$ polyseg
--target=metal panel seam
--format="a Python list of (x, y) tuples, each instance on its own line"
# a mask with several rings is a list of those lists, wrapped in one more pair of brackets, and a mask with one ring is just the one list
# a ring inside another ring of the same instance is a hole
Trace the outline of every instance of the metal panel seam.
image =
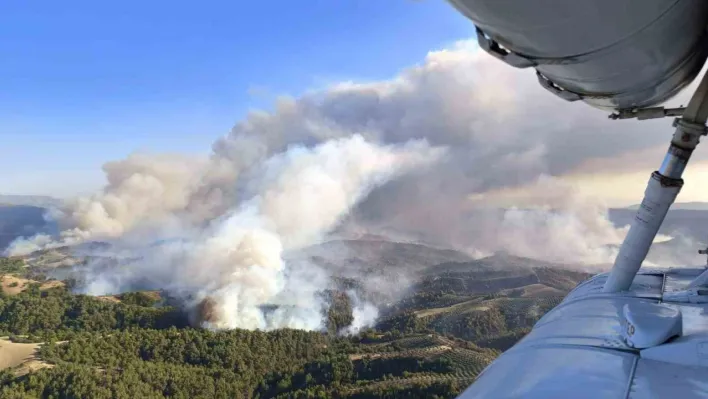
[(663, 276), (662, 282), (661, 291), (660, 303), (663, 303), (663, 299), (665, 291), (665, 289), (667, 278), (668, 273), (664, 273)]
[(631, 371), (629, 376), (628, 383), (624, 397), (624, 399), (629, 399), (630, 397), (631, 389), (636, 369), (638, 365), (638, 362), (640, 358), (639, 356), (635, 356)]
[[(640, 300), (661, 302), (661, 294), (660, 298), (652, 297), (635, 296), (627, 295), (619, 295), (605, 294), (603, 293), (594, 295), (592, 294), (586, 295), (578, 298), (574, 298), (569, 301), (564, 301), (562, 302), (546, 314), (557, 309), (562, 309), (572, 304), (585, 300), (592, 300), (615, 299), (636, 299)], [(572, 293), (567, 296), (569, 296), (573, 293)]]

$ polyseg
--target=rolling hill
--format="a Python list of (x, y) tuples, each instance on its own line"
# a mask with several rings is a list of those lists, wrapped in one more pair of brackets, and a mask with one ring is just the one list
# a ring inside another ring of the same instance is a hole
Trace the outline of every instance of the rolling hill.
[[(461, 252), (418, 244), (369, 239), (329, 241), (289, 256), (291, 261), (317, 262), (334, 274), (327, 331), (307, 332), (298, 330), (250, 331), (243, 330), (213, 331), (189, 326), (189, 315), (165, 292), (128, 293), (107, 297), (94, 297), (72, 294), (70, 280), (65, 284), (47, 277), (63, 270), (73, 270), (99, 252), (104, 258), (110, 247), (103, 243), (88, 243), (79, 248), (67, 247), (38, 252), (21, 258), (0, 259), (0, 273), (5, 281), (0, 302), (0, 333), (16, 343), (34, 343), (31, 355), (11, 363), (0, 375), (0, 397), (36, 396), (48, 391), (69, 397), (111, 397), (109, 393), (120, 391), (135, 397), (310, 397), (453, 397), (471, 382), (501, 352), (523, 337), (539, 317), (562, 299), (570, 289), (590, 275), (567, 266), (501, 254), (476, 260)], [(342, 335), (351, 319), (352, 306), (347, 296), (350, 289), (378, 298), (380, 316), (375, 326), (352, 335)]]

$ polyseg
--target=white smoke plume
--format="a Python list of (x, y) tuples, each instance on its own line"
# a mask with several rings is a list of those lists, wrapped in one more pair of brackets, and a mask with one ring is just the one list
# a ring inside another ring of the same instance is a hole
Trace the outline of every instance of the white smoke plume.
[[(295, 146), (252, 167), (239, 181), (238, 193), (243, 200), (202, 229), (192, 227), (184, 239), (152, 248), (143, 258), (128, 267), (104, 270), (90, 281), (86, 292), (96, 294), (127, 289), (141, 284), (183, 294), (196, 304), (209, 300), (208, 316), (197, 316), (204, 325), (216, 328), (236, 328), (265, 329), (283, 327), (314, 329), (321, 327), (324, 304), (316, 297), (319, 292), (327, 287), (327, 275), (319, 270), (288, 270), (282, 254), (316, 243), (341, 220), (352, 207), (372, 189), (408, 169), (429, 164), (441, 156), (442, 150), (429, 147), (425, 142), (411, 142), (404, 146), (377, 146), (366, 141), (359, 135), (347, 138), (331, 140), (311, 148)], [(279, 306), (271, 314), (265, 314), (261, 308), (267, 305)]]
[(491, 192), (479, 198), (478, 202), (498, 205), (511, 204), (511, 206), (496, 212), (489, 212), (483, 227), (486, 233), (478, 231), (470, 232), (475, 238), (474, 243), (477, 249), (488, 252), (503, 251), (522, 256), (562, 263), (605, 264), (613, 262), (617, 252), (617, 247), (627, 233), (628, 228), (618, 228), (608, 219), (606, 206), (598, 198), (591, 198), (580, 194), (575, 186), (555, 178), (543, 175), (523, 190), (524, 208), (514, 206), (518, 200), (514, 192), (502, 190)]
[(90, 239), (108, 239), (122, 237), (135, 228), (168, 231), (183, 223), (179, 216), (189, 204), (190, 197), (196, 189), (208, 165), (205, 160), (181, 155), (153, 154), (134, 154), (125, 159), (106, 163), (103, 168), (108, 183), (101, 193), (88, 197), (82, 197), (69, 200), (61, 208), (50, 210), (49, 217), (56, 221), (61, 229), (60, 238), (49, 241), (46, 236), (41, 235), (27, 239), (15, 241), (7, 251), (12, 255), (21, 255), (40, 249), (76, 244)]
[[(499, 189), (523, 186), (543, 175), (561, 176), (600, 159), (623, 157), (665, 144), (670, 132), (667, 121), (646, 121), (639, 123), (608, 121), (604, 113), (581, 104), (564, 102), (543, 90), (529, 71), (507, 68), (468, 42), (461, 42), (451, 48), (429, 53), (422, 64), (405, 70), (393, 79), (366, 83), (345, 83), (297, 98), (285, 97), (279, 99), (271, 112), (252, 112), (226, 136), (216, 141), (210, 160), (161, 158), (153, 165), (150, 157), (132, 157), (106, 166), (109, 184), (101, 195), (71, 204), (58, 218), (75, 229), (64, 234), (70, 237), (98, 238), (115, 236), (134, 228), (136, 219), (158, 227), (171, 223), (200, 225), (220, 216), (242, 200), (238, 181), (255, 165), (295, 144), (309, 146), (331, 139), (359, 133), (372, 142), (403, 144), (412, 139), (426, 138), (432, 145), (448, 147), (448, 156), (434, 167), (410, 173), (377, 189), (356, 208), (356, 223), (373, 228), (385, 222), (403, 231), (421, 231), (440, 237), (441, 242), (459, 247), (473, 247), (468, 232), (460, 222), (472, 207), (467, 198), (472, 194), (482, 195)], [(521, 195), (513, 205), (524, 207), (526, 199)], [(621, 165), (612, 169), (621, 172)]]
[(360, 299), (356, 292), (350, 291), (348, 294), (352, 301), (352, 312), (353, 320), (350, 326), (345, 330), (345, 334), (355, 334), (364, 328), (374, 325), (375, 322), (379, 314), (378, 308), (371, 303)]
[[(217, 327), (269, 328), (279, 326), (312, 328), (320, 322), (314, 293), (327, 281), (326, 270), (289, 269), (282, 255), (316, 242), (334, 228), (399, 234), (477, 254), (501, 251), (555, 261), (593, 263), (612, 261), (616, 245), (626, 232), (609, 223), (604, 202), (579, 195), (565, 179), (599, 159), (625, 157), (663, 145), (671, 134), (668, 121), (609, 122), (604, 113), (581, 104), (564, 102), (539, 87), (532, 73), (508, 68), (464, 41), (448, 49), (429, 53), (422, 63), (389, 80), (364, 83), (345, 83), (295, 98), (281, 97), (270, 112), (252, 112), (227, 135), (216, 141), (208, 159), (141, 154), (105, 166), (108, 184), (100, 194), (70, 202), (55, 217), (65, 229), (57, 243), (40, 236), (34, 241), (42, 247), (86, 240), (116, 240), (133, 245), (163, 240), (163, 244), (146, 252), (137, 264), (92, 276), (89, 292), (101, 293), (144, 282), (193, 295), (195, 301), (210, 297), (209, 310)], [(34, 249), (32, 240), (15, 243), (15, 252)], [(266, 316), (258, 307), (269, 304), (283, 305)], [(611, 171), (621, 173), (621, 164)]]

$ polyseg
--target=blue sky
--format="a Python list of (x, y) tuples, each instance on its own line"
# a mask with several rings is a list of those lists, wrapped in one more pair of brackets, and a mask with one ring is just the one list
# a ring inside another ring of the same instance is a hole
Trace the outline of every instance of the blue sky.
[(0, 6), (0, 165), (0, 193), (70, 195), (89, 192), (102, 184), (101, 164), (108, 160), (121, 158), (133, 151), (208, 153), (212, 140), (226, 133), (250, 108), (266, 108), (275, 94), (295, 94), (334, 81), (389, 78), (406, 67), (420, 62), (428, 51), (471, 36), (473, 27), (442, 0), (314, 0), (124, 1), (48, 1), (4, 0)]

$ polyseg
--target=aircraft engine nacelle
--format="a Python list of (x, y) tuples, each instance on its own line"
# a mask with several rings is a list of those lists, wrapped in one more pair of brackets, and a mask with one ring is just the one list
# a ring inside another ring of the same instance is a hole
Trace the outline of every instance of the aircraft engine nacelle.
[(535, 67), (540, 83), (547, 89), (569, 101), (581, 100), (593, 106), (605, 109), (625, 109), (640, 108), (658, 104), (673, 96), (690, 82), (700, 71), (708, 54), (707, 28), (708, 24), (708, 1), (704, 0), (447, 0), (459, 11), (473, 21), (476, 26), (480, 46), (491, 54), (515, 67)]

